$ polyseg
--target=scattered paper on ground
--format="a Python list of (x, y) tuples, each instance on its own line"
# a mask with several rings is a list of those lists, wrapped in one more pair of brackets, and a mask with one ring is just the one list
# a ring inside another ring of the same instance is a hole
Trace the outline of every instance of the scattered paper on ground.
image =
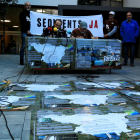
[(71, 100), (70, 103), (79, 104), (97, 104), (97, 105), (101, 104), (105, 104), (105, 103), (107, 99), (107, 96), (109, 95), (50, 95), (61, 99), (70, 99)]
[(127, 129), (127, 125), (128, 119), (127, 119), (124, 117), (128, 114), (124, 113), (111, 113), (106, 115), (102, 115), (84, 114), (66, 115), (57, 116), (59, 115), (53, 115), (41, 116), (45, 118), (50, 118), (55, 121), (57, 121), (63, 123), (72, 123), (80, 126), (76, 127), (75, 132), (82, 131), (82, 133), (91, 134), (91, 135), (105, 133), (115, 132), (116, 134), (120, 135), (121, 132), (128, 132), (132, 131)]
[(106, 83), (107, 82), (103, 83), (98, 83), (100, 84), (96, 83), (92, 83), (84, 82), (80, 82), (80, 84), (87, 85), (92, 85), (96, 87), (103, 88), (105, 87), (110, 88), (115, 88), (121, 86), (121, 84), (119, 83), (108, 83), (110, 82)]
[(28, 85), (22, 84), (18, 84), (18, 86), (23, 87), (24, 87), (28, 90), (35, 91), (53, 91), (57, 88), (60, 88), (58, 87), (62, 85), (46, 85), (32, 84), (26, 84)]
[(20, 98), (24, 98), (25, 97), (12, 96), (0, 96), (0, 106), (4, 106), (14, 102), (17, 102)]

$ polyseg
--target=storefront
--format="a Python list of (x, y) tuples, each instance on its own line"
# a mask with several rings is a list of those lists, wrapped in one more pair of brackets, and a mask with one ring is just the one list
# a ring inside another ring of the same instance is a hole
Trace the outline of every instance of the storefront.
[[(19, 54), (20, 49), (21, 45), (21, 37), (20, 26), (19, 15), (22, 10), (23, 10), (23, 6), (20, 5), (16, 6), (8, 7), (8, 10), (5, 16), (5, 20), (0, 20), (0, 54)], [(40, 7), (32, 6), (31, 11), (33, 11), (41, 13), (49, 14), (58, 15), (58, 11), (57, 8), (48, 8), (48, 9)]]

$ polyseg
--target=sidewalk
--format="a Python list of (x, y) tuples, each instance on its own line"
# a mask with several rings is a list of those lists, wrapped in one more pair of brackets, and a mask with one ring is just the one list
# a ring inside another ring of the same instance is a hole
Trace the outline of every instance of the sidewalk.
[[(44, 83), (45, 82), (66, 82), (78, 80), (77, 79), (75, 75), (79, 75), (84, 74), (84, 75), (89, 74), (94, 76), (95, 75), (99, 75), (100, 77), (95, 80), (123, 80), (132, 81), (136, 81), (140, 79), (140, 58), (135, 58), (135, 67), (131, 67), (130, 65), (126, 66), (122, 66), (122, 69), (120, 70), (111, 70), (111, 74), (110, 75), (108, 70), (106, 71), (75, 71), (75, 73), (71, 74), (67, 73), (62, 71), (63, 72), (56, 71), (55, 73), (53, 72), (49, 72), (49, 73), (45, 71), (45, 72), (39, 74), (35, 74), (35, 76), (33, 72), (31, 72), (24, 70), (24, 71), (20, 77), (20, 79), (17, 78), (19, 78), (18, 74), (23, 70), (24, 66), (20, 65), (19, 64), (19, 55), (0, 55), (0, 81), (12, 76), (16, 76), (18, 77), (13, 77), (6, 80), (10, 80), (13, 82), (18, 82), (16, 81), (23, 82), (25, 79), (29, 81)], [(40, 77), (37, 77), (38, 76)]]

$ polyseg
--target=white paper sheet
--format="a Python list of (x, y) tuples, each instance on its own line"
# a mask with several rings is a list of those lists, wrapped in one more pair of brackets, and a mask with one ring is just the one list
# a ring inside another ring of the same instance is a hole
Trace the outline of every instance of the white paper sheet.
[(57, 121), (63, 123), (71, 123), (79, 125), (80, 126), (76, 127), (75, 132), (82, 131), (82, 133), (91, 134), (91, 135), (105, 133), (115, 132), (116, 134), (120, 135), (121, 132), (128, 132), (132, 131), (127, 129), (127, 125), (128, 119), (127, 119), (124, 117), (128, 114), (124, 113), (111, 113), (106, 115), (102, 115), (84, 114), (66, 115), (59, 116), (55, 115), (51, 115), (43, 116), (45, 118), (50, 118), (55, 121)]
[(70, 103), (78, 104), (82, 104), (80, 105), (85, 104), (97, 104), (97, 105), (101, 104), (105, 104), (105, 103), (107, 99), (107, 96), (109, 95), (64, 95), (66, 96), (62, 95), (52, 95), (52, 96), (62, 99), (70, 99), (71, 100)]
[(140, 92), (138, 92), (128, 91), (128, 96), (129, 94), (140, 95)]
[[(24, 98), (25, 97), (12, 96), (0, 96), (0, 97), (2, 101), (0, 101), (0, 106), (3, 106), (7, 105), (13, 102), (17, 102), (20, 98)], [(8, 103), (9, 101), (10, 103)], [(8, 99), (5, 99), (6, 98)], [(6, 101), (8, 102), (5, 102)], [(2, 105), (2, 104), (3, 104), (4, 105)]]
[(102, 88), (106, 87), (109, 88), (113, 88), (111, 87), (115, 88), (120, 86), (122, 84), (119, 83), (117, 83), (113, 82), (111, 83), (107, 82), (109, 83), (103, 82), (105, 83), (98, 83), (100, 84), (96, 83), (93, 83), (89, 82), (91, 83), (85, 82), (80, 82), (81, 84), (86, 85), (92, 85), (96, 87)]
[(27, 90), (36, 91), (53, 91), (57, 88), (60, 88), (58, 87), (62, 85), (46, 85), (32, 84), (26, 84), (28, 85), (22, 84), (18, 84), (18, 86), (27, 88)]

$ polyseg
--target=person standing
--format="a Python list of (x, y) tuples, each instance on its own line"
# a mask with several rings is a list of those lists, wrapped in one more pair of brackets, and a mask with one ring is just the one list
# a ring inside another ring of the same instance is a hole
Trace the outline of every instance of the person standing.
[(109, 19), (105, 20), (104, 25), (104, 38), (109, 39), (116, 39), (116, 34), (118, 26), (118, 21), (114, 19), (115, 15), (115, 12), (114, 11), (110, 11), (109, 14)]
[(19, 16), (21, 28), (22, 43), (22, 45), (20, 51), (20, 65), (24, 65), (24, 57), (25, 43), (25, 38), (26, 36), (31, 34), (30, 31), (30, 12), (31, 6), (30, 2), (25, 2), (24, 9), (20, 14)]
[(130, 46), (130, 55), (131, 53), (130, 60), (130, 64), (133, 68), (134, 66), (134, 61), (135, 53), (135, 49), (136, 37), (138, 37), (139, 33), (139, 27), (138, 22), (132, 19), (133, 16), (131, 12), (128, 12), (126, 16), (127, 18), (126, 20), (122, 22), (120, 29), (120, 36), (122, 37), (122, 41), (124, 49), (124, 61), (123, 65), (127, 65), (128, 59), (128, 50)]

